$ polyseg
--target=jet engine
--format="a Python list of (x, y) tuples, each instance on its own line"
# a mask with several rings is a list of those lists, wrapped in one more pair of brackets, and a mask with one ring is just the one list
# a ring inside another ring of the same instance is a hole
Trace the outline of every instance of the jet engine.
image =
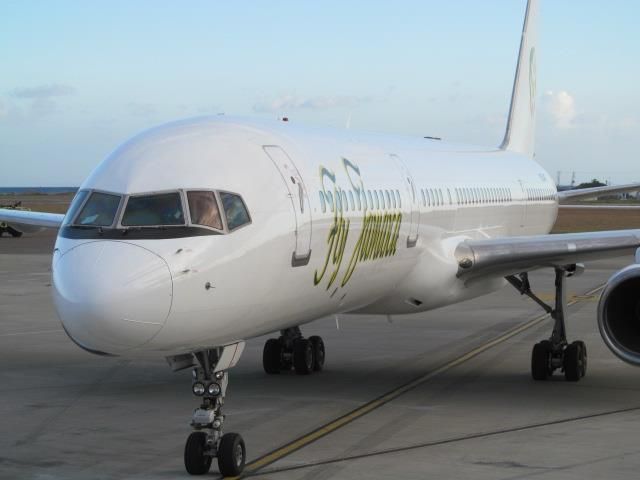
[(640, 264), (635, 264), (627, 267), (613, 275), (608, 282), (601, 296), (598, 309), (598, 323), (600, 332), (606, 344), (614, 354), (623, 360), (633, 365), (640, 366)]

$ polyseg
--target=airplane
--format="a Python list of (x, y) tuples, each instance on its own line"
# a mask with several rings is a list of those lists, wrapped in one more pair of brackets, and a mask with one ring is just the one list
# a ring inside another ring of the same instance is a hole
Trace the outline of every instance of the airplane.
[[(191, 419), (193, 429), (184, 446), (186, 472), (196, 475), (208, 472), (214, 457), (223, 476), (240, 475), (246, 462), (246, 447), (240, 433), (223, 433), (223, 406), (231, 369), (237, 362), (248, 339), (279, 331), (263, 347), (263, 367), (268, 375), (292, 370), (304, 375), (323, 370), (325, 346), (320, 336), (304, 337), (299, 326), (323, 317), (340, 314), (399, 315), (427, 311), (490, 293), (510, 284), (542, 306), (555, 320), (550, 336), (532, 346), (531, 377), (541, 382), (560, 369), (568, 381), (577, 381), (586, 374), (587, 354), (584, 342), (566, 338), (566, 279), (582, 272), (585, 260), (635, 254), (635, 263), (610, 277), (598, 307), (598, 324), (605, 343), (622, 360), (640, 366), (640, 230), (550, 235), (561, 202), (639, 188), (639, 184), (558, 192), (551, 176), (534, 159), (538, 0), (528, 0), (505, 136), (500, 147), (486, 148), (449, 144), (434, 138), (417, 138), (304, 127), (291, 122), (251, 120), (217, 116), (188, 119), (155, 127), (126, 141), (102, 161), (81, 186), (66, 215), (1, 209), (0, 221), (27, 226), (59, 229), (52, 260), (54, 304), (65, 332), (80, 348), (98, 355), (134, 356), (140, 352), (153, 352), (166, 358), (173, 370), (193, 368), (192, 393), (201, 400)], [(532, 290), (527, 273), (546, 267), (555, 271), (555, 302), (549, 307)]]

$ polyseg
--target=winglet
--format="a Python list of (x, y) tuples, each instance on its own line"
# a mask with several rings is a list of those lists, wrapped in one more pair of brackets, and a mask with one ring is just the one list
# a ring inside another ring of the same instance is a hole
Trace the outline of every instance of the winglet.
[(534, 151), (536, 100), (536, 77), (537, 35), (538, 0), (528, 0), (521, 40), (518, 61), (513, 88), (508, 120), (505, 136), (500, 148), (506, 150), (524, 154), (533, 157)]

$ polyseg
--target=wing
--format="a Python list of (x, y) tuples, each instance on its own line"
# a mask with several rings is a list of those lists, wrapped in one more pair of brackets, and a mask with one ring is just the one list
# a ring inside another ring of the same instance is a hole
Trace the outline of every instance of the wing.
[(575, 264), (583, 261), (638, 253), (638, 259), (640, 263), (640, 230), (618, 230), (612, 231), (543, 235), (523, 237), (509, 237), (486, 240), (467, 240), (460, 243), (454, 251), (458, 265), (458, 277), (466, 280), (489, 276), (507, 276), (540, 268)]
[(64, 214), (58, 214), (20, 210), (4, 209), (0, 209), (0, 222), (5, 222), (13, 226), (14, 225), (19, 227), (23, 225), (30, 227), (51, 228), (59, 228), (62, 223), (64, 218)]
[(565, 203), (569, 200), (581, 200), (588, 199), (607, 194), (612, 194), (629, 192), (640, 191), (640, 183), (629, 184), (616, 186), (609, 186), (579, 189), (560, 191), (558, 193), (558, 198), (561, 203)]
[(559, 209), (564, 210), (600, 210), (598, 211), (607, 210), (640, 210), (640, 204), (631, 205), (609, 204), (599, 204), (597, 205), (559, 205)]

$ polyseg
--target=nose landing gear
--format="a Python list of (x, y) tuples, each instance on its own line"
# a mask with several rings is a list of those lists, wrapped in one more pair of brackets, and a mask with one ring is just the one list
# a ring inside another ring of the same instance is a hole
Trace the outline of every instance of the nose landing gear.
[(278, 338), (270, 338), (265, 344), (263, 352), (263, 366), (266, 373), (271, 374), (278, 374), (282, 371), (287, 371), (293, 368), (296, 373), (304, 375), (323, 370), (325, 358), (325, 350), (324, 343), (321, 337), (317, 336), (313, 336), (307, 339), (303, 337), (299, 327), (293, 327), (281, 331), (281, 336)]
[(222, 433), (225, 417), (222, 412), (228, 381), (228, 369), (234, 366), (244, 349), (244, 342), (214, 349), (200, 351), (193, 354), (198, 363), (193, 369), (192, 393), (202, 399), (200, 406), (194, 410), (192, 417), (191, 424), (195, 431), (190, 434), (185, 445), (184, 454), (185, 467), (188, 473), (194, 475), (203, 475), (209, 471), (213, 458), (217, 458), (220, 473), (224, 476), (238, 476), (242, 471), (246, 461), (246, 447), (241, 435), (237, 433)]

